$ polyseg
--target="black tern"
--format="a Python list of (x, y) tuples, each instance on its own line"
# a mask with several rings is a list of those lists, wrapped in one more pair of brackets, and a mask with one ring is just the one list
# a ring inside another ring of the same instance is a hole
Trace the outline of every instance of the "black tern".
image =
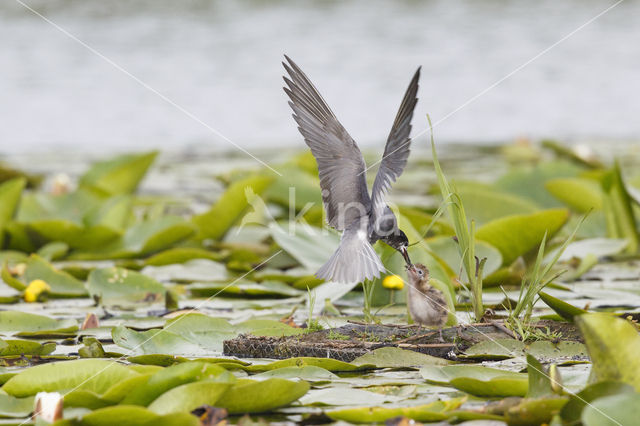
[(347, 283), (368, 280), (379, 277), (385, 268), (372, 246), (376, 241), (381, 240), (401, 253), (407, 264), (412, 265), (407, 251), (408, 240), (404, 232), (398, 228), (396, 217), (385, 201), (385, 196), (404, 169), (410, 152), (410, 136), (412, 115), (417, 101), (418, 82), (420, 75), (420, 67), (415, 73), (404, 96), (388, 137), (382, 159), (370, 195), (366, 181), (366, 165), (358, 146), (338, 120), (309, 79), (287, 55), (283, 65), (290, 78), (284, 77), (285, 85), (284, 89), (290, 99), (289, 103), (299, 130), (317, 162), (323, 201), (329, 225), (342, 233), (340, 245), (333, 255), (316, 273), (316, 277), (330, 281)]

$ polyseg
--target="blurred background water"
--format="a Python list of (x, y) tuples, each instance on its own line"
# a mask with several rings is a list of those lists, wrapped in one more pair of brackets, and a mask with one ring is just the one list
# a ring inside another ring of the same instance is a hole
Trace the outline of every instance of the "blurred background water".
[(0, 146), (4, 152), (43, 149), (104, 150), (179, 149), (197, 145), (229, 150), (234, 148), (207, 125), (246, 149), (285, 146), (305, 146), (297, 132), (282, 90), (282, 54), (289, 54), (313, 80), (340, 120), (361, 145), (382, 146), (405, 88), (418, 64), (423, 66), (419, 105), (414, 120), (414, 135), (425, 131), (427, 111), (437, 123), (436, 136), (440, 142), (499, 142), (521, 137), (619, 141), (640, 140), (640, 47), (640, 1), (624, 1), (482, 95), (478, 95), (615, 3), (590, 0), (509, 2), (496, 0), (376, 1), (295, 1), (51, 0), (20, 0), (82, 42), (73, 39), (14, 0), (1, 0), (0, 9)]

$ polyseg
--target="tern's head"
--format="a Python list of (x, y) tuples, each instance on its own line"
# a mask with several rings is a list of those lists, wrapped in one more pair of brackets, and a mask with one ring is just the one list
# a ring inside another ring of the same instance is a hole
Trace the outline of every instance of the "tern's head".
[(407, 265), (412, 265), (407, 251), (409, 244), (408, 238), (403, 231), (398, 229), (396, 232), (388, 236), (384, 241), (393, 248), (400, 252), (403, 256)]

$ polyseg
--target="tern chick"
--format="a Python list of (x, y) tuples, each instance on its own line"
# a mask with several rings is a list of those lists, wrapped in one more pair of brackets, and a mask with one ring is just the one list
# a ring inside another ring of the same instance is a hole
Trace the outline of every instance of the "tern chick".
[(440, 330), (440, 338), (442, 341), (442, 328), (447, 321), (449, 308), (443, 292), (429, 284), (429, 272), (426, 266), (420, 263), (408, 266), (407, 271), (409, 279), (409, 287), (407, 295), (409, 311), (412, 318), (415, 323), (426, 326), (437, 326)]
[(318, 278), (338, 282), (360, 282), (379, 277), (385, 268), (372, 246), (376, 241), (381, 240), (401, 253), (407, 264), (412, 264), (407, 251), (408, 240), (404, 232), (398, 228), (396, 217), (386, 203), (385, 197), (391, 186), (401, 174), (407, 162), (410, 150), (411, 121), (416, 103), (420, 68), (416, 72), (404, 96), (388, 137), (382, 159), (370, 195), (366, 180), (366, 165), (358, 146), (338, 120), (310, 80), (292, 60), (285, 56), (287, 62), (282, 63), (289, 77), (284, 77), (286, 85), (284, 89), (290, 99), (289, 103), (299, 130), (317, 162), (324, 206), (329, 226), (343, 232), (339, 247), (327, 262), (315, 273)]

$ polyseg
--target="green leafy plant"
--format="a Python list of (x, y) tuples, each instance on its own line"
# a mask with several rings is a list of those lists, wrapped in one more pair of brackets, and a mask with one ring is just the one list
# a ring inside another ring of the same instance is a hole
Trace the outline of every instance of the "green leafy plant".
[(479, 321), (484, 314), (482, 298), (482, 290), (483, 270), (486, 258), (479, 259), (475, 254), (475, 223), (473, 219), (469, 225), (462, 200), (454, 185), (449, 183), (442, 169), (437, 156), (433, 134), (433, 129), (430, 117), (427, 117), (431, 131), (431, 142), (433, 161), (443, 199), (448, 208), (449, 214), (453, 223), (463, 267), (467, 275), (469, 282), (469, 290), (471, 294), (471, 302), (475, 320)]
[(319, 322), (318, 320), (313, 318), (313, 313), (316, 301), (316, 293), (312, 291), (307, 286), (308, 304), (308, 308), (307, 327), (306, 331), (310, 333), (316, 331), (323, 330), (323, 326)]
[(547, 240), (546, 232), (540, 245), (534, 265), (531, 271), (521, 285), (518, 301), (514, 309), (510, 312), (509, 319), (512, 321), (516, 319), (522, 319), (525, 324), (529, 322), (535, 303), (539, 297), (539, 293), (550, 283), (565, 272), (565, 270), (557, 271), (552, 270), (566, 248), (573, 240), (581, 224), (582, 224), (588, 215), (584, 215), (581, 219), (571, 234), (555, 252), (552, 258), (543, 266), (544, 259)]

